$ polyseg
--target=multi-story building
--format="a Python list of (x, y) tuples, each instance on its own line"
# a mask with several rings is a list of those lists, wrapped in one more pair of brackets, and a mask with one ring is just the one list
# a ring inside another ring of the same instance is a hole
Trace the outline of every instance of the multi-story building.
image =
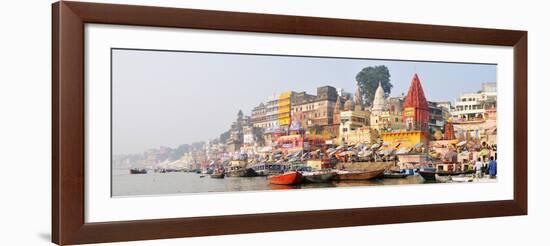
[(316, 109), (313, 120), (313, 124), (316, 125), (325, 126), (332, 125), (333, 115), (334, 109), (338, 96), (337, 92), (335, 88), (330, 86), (325, 86), (317, 88), (317, 102)]
[(359, 88), (355, 96), (355, 100), (353, 102), (350, 97), (344, 104), (343, 111), (340, 111), (339, 116), (340, 121), (338, 139), (337, 139), (340, 144), (346, 144), (346, 141), (350, 139), (350, 135), (355, 135), (360, 134), (356, 130), (366, 127), (370, 126), (370, 111), (364, 110), (362, 103)]
[(252, 126), (251, 123), (251, 117), (249, 116), (244, 116), (243, 111), (239, 110), (236, 121), (233, 122), (229, 130), (229, 138), (226, 143), (228, 148), (228, 151), (232, 152), (237, 151), (243, 146), (244, 142), (244, 128)]
[(265, 124), (264, 128), (268, 129), (271, 128), (275, 128), (279, 126), (278, 117), (278, 97), (274, 96), (273, 97), (269, 99), (266, 103), (265, 116)]
[(278, 126), (283, 127), (287, 127), (290, 125), (291, 119), (291, 99), (294, 93), (294, 92), (289, 91), (287, 92), (282, 93), (278, 96), (277, 105), (277, 118)]
[(263, 102), (257, 106), (252, 109), (251, 116), (251, 123), (252, 123), (254, 127), (265, 128), (267, 127), (266, 107), (266, 106)]
[(437, 130), (442, 131), (445, 123), (445, 120), (443, 112), (444, 108), (443, 107), (439, 107), (439, 103), (435, 102), (428, 101), (428, 105), (429, 117), (428, 126), (430, 135), (433, 135)]
[(333, 117), (334, 109), (338, 96), (336, 89), (330, 86), (324, 86), (317, 88), (317, 95), (310, 95), (304, 92), (297, 93), (293, 100), (291, 109), (293, 114), (297, 121), (300, 121), (303, 128), (319, 127), (324, 128), (333, 125)]
[(455, 104), (455, 108), (452, 112), (452, 116), (457, 120), (464, 120), (483, 119), (487, 109), (495, 109), (497, 101), (496, 100), (497, 93), (496, 92), (496, 83), (483, 83), (481, 91), (474, 93), (464, 93), (456, 100)]

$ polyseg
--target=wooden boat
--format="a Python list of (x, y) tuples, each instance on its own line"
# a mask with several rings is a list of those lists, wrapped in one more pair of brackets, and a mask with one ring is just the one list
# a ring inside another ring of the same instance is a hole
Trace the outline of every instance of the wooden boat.
[(253, 177), (257, 176), (256, 172), (253, 169), (244, 167), (242, 168), (241, 168), (229, 170), (226, 172), (226, 176), (229, 177)]
[(301, 183), (302, 179), (302, 175), (300, 172), (296, 171), (290, 171), (292, 172), (287, 172), (282, 174), (270, 176), (268, 178), (270, 184), (288, 185), (292, 185)]
[(384, 172), (383, 176), (384, 178), (393, 179), (405, 178), (405, 177), (409, 176), (409, 175), (405, 173), (391, 172)]
[(465, 174), (465, 172), (459, 171), (438, 171), (435, 173), (439, 176), (455, 176)]
[(328, 171), (316, 171), (306, 172), (302, 172), (302, 176), (303, 176), (305, 182), (314, 183), (321, 183), (330, 182), (336, 175), (336, 173), (332, 171), (326, 170)]
[(451, 181), (451, 176), (441, 176), (437, 174), (435, 176), (436, 181), (442, 183), (452, 182)]
[(223, 170), (215, 169), (217, 170), (213, 170), (212, 174), (210, 174), (210, 176), (211, 178), (222, 179), (225, 177), (225, 171)]
[(355, 170), (349, 171), (341, 170), (337, 171), (337, 175), (335, 176), (335, 180), (367, 180), (376, 178), (380, 176), (381, 176), (384, 171), (384, 169), (379, 169), (377, 170), (367, 170), (369, 171), (363, 170)]
[(256, 172), (257, 176), (266, 176), (275, 175), (283, 173), (285, 169), (285, 165), (284, 164), (274, 163), (260, 163), (253, 165), (251, 168)]
[(425, 180), (435, 181), (436, 179), (436, 170), (435, 168), (427, 167), (423, 167), (425, 168), (421, 168), (418, 172)]
[(144, 168), (131, 168), (130, 170), (130, 174), (147, 174), (147, 170)]
[(229, 166), (225, 174), (228, 177), (252, 177), (257, 176), (256, 172), (251, 168), (247, 168), (247, 162), (245, 161), (238, 160), (236, 161), (231, 161)]
[(451, 177), (452, 181), (455, 182), (472, 182), (474, 180), (474, 176), (471, 176), (461, 175), (459, 176), (455, 176)]

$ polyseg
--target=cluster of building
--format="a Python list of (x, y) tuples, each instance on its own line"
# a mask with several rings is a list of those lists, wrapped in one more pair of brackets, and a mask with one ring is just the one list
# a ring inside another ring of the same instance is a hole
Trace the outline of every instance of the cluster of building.
[[(360, 86), (354, 95), (330, 86), (318, 87), (316, 95), (300, 92), (288, 91), (272, 97), (252, 109), (250, 115), (246, 117), (240, 110), (230, 129), (230, 138), (224, 143), (217, 143), (225, 146), (225, 152), (270, 153), (277, 151), (285, 153), (300, 150), (312, 151), (327, 145), (349, 145), (380, 142), (398, 143), (402, 146), (411, 146), (420, 142), (450, 138), (456, 138), (482, 141), (496, 145), (496, 138), (491, 140), (489, 135), (496, 136), (496, 83), (484, 83), (480, 92), (461, 95), (453, 106), (451, 102), (429, 102), (424, 93), (419, 77), (415, 74), (406, 95), (399, 97), (389, 97), (380, 83), (375, 93), (374, 100), (369, 104), (364, 102)], [(485, 130), (495, 130), (489, 133)], [(450, 123), (453, 127), (446, 127)]]
[(180, 161), (187, 163), (200, 163), (205, 166), (216, 160), (227, 160), (239, 154), (246, 153), (250, 156), (265, 156), (284, 155), (301, 151), (312, 153), (319, 152), (330, 147), (382, 143), (395, 148), (416, 146), (421, 143), (428, 147), (431, 142), (436, 144), (451, 140), (456, 142), (463, 141), (486, 145), (496, 145), (496, 83), (485, 83), (477, 93), (462, 94), (454, 104), (448, 101), (434, 102), (427, 100), (418, 75), (414, 74), (406, 95), (398, 97), (388, 97), (380, 82), (375, 93), (374, 100), (368, 104), (363, 101), (363, 94), (360, 87), (352, 94), (330, 86), (317, 87), (316, 95), (300, 92), (288, 91), (272, 97), (254, 107), (249, 116), (239, 111), (235, 120), (230, 126), (228, 138), (222, 141), (218, 139), (207, 142), (201, 150), (185, 153)]

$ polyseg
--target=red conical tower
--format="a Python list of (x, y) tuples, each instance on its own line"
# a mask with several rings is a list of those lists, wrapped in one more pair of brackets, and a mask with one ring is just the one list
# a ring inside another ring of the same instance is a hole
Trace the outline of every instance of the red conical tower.
[(449, 120), (445, 123), (444, 130), (444, 138), (445, 140), (449, 140), (456, 139), (455, 137), (453, 124), (452, 121), (453, 120)]
[(405, 129), (410, 130), (418, 130), (428, 132), (429, 113), (428, 104), (426, 99), (419, 79), (417, 74), (415, 73), (413, 77), (406, 97), (403, 106), (404, 109), (403, 114), (403, 120)]

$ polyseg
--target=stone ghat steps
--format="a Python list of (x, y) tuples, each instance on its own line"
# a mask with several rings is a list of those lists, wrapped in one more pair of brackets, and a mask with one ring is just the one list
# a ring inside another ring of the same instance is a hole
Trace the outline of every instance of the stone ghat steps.
[(388, 162), (366, 162), (340, 163), (336, 164), (335, 168), (339, 170), (343, 169), (346, 170), (366, 170), (370, 171), (371, 170), (388, 169), (392, 170), (393, 169), (398, 169), (397, 164), (396, 162), (390, 161)]

